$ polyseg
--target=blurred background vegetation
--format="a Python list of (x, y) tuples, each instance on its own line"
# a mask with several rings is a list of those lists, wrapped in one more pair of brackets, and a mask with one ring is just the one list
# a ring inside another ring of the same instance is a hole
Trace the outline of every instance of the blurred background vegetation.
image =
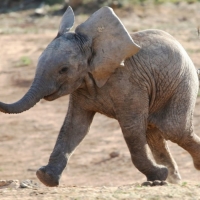
[(2, 13), (13, 11), (23, 10), (33, 8), (40, 8), (46, 6), (53, 6), (51, 5), (59, 4), (63, 6), (62, 8), (64, 9), (69, 5), (74, 9), (75, 9), (80, 6), (82, 6), (88, 8), (94, 8), (95, 11), (95, 9), (105, 5), (110, 6), (114, 8), (117, 8), (126, 7), (130, 5), (139, 4), (141, 5), (152, 4), (173, 3), (178, 4), (182, 2), (186, 2), (190, 4), (197, 2), (200, 2), (200, 0), (106, 0), (56, 0), (0, 0), (0, 12), (4, 12)]

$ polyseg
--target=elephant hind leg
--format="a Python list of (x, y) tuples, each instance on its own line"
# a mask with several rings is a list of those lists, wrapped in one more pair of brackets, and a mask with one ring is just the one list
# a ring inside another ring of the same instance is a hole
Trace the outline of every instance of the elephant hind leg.
[[(177, 122), (172, 118), (174, 117), (168, 117), (168, 124), (164, 124), (164, 123), (159, 126), (159, 128), (162, 132), (162, 136), (166, 139), (178, 144), (181, 147), (187, 151), (188, 151), (191, 156), (192, 156), (194, 165), (197, 170), (200, 170), (200, 140), (199, 136), (196, 135), (193, 130), (192, 118), (192, 114), (187, 120), (187, 115), (183, 116), (185, 117), (179, 118), (179, 121)], [(188, 122), (189, 120), (189, 124)]]
[(193, 131), (193, 127), (192, 123), (190, 126), (192, 128), (189, 128), (189, 126), (185, 126), (187, 125), (187, 120), (184, 120), (183, 118), (182, 123), (178, 123), (171, 125), (173, 126), (168, 125), (170, 124), (161, 126), (159, 128), (162, 132), (162, 136), (166, 139), (178, 144), (181, 147), (187, 151), (188, 151), (191, 156), (192, 156), (194, 165), (197, 170), (200, 170), (200, 139)]
[(179, 183), (181, 179), (181, 177), (178, 170), (178, 167), (169, 150), (167, 143), (163, 137), (161, 132), (158, 128), (154, 127), (152, 128), (147, 129), (146, 135), (147, 141), (147, 142), (150, 148), (154, 158), (157, 164), (160, 164), (166, 166), (168, 169), (168, 174), (167, 181), (169, 181), (171, 183)]
[(193, 116), (198, 88), (198, 86), (195, 81), (195, 79), (186, 79), (189, 77), (189, 73), (182, 82), (179, 86), (174, 94), (164, 107), (160, 110), (150, 116), (151, 122), (156, 125), (162, 133), (162, 135), (166, 140), (170, 140), (175, 143), (176, 143), (184, 149), (189, 152), (193, 159), (194, 165), (196, 169), (200, 170), (200, 138), (194, 133), (193, 128)]
[(168, 174), (168, 170), (165, 166), (157, 164), (149, 157), (147, 148), (148, 146), (146, 136), (146, 129), (145, 125), (146, 123), (146, 119), (142, 116), (135, 116), (133, 121), (129, 119), (123, 119), (125, 120), (120, 122), (120, 123), (124, 136), (124, 138), (129, 149), (131, 156), (132, 161), (136, 168), (142, 173), (146, 176), (148, 182), (153, 182), (153, 184), (156, 180), (160, 181), (159, 184), (162, 185), (162, 181), (166, 181)]
[(194, 165), (197, 170), (200, 170), (200, 138), (193, 132), (188, 135), (188, 134), (184, 137), (181, 139), (181, 141), (176, 142), (176, 143), (190, 153), (191, 157), (192, 155)]

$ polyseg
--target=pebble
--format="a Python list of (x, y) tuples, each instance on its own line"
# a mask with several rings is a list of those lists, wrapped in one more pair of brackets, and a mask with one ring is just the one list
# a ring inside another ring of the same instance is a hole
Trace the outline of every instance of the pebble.
[(0, 180), (0, 189), (11, 188), (9, 189), (13, 188), (11, 189), (24, 188), (29, 188), (34, 189), (38, 188), (38, 184), (34, 182), (31, 180), (28, 179), (20, 182), (19, 180)]
[(120, 153), (116, 151), (111, 152), (109, 155), (110, 155), (110, 159), (111, 158), (119, 157)]
[(9, 188), (13, 188), (14, 189), (19, 188), (20, 184), (19, 180), (0, 180), (0, 189)]
[(30, 189), (38, 188), (38, 184), (34, 182), (31, 180), (28, 179), (23, 181), (20, 183), (20, 188), (32, 188)]

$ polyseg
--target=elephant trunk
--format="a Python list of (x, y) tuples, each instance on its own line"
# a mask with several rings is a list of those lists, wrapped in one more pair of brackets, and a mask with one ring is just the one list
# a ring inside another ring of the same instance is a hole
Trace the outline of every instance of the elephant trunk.
[(10, 104), (6, 104), (2, 102), (0, 102), (0, 111), (5, 113), (9, 113), (9, 114), (13, 113), (15, 114), (23, 112), (29, 109), (35, 105), (38, 102), (46, 95), (48, 95), (47, 92), (45, 92), (44, 86), (41, 81), (42, 80), (35, 79), (32, 84), (30, 88), (26, 94), (18, 101), (14, 103)]

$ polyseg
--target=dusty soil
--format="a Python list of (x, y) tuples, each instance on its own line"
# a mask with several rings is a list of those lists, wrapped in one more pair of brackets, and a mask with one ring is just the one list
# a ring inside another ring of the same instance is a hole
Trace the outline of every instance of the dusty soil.
[[(128, 150), (123, 139), (122, 134), (117, 121), (98, 114), (95, 117), (88, 135), (72, 156), (68, 166), (64, 171), (58, 188), (48, 188), (42, 185), (36, 178), (35, 171), (41, 166), (47, 164), (49, 156), (55, 144), (56, 138), (67, 111), (68, 99), (70, 97), (66, 96), (51, 102), (42, 100), (34, 107), (28, 111), (17, 115), (6, 115), (0, 112), (0, 179), (8, 180), (13, 179), (23, 180), (28, 179), (32, 180), (38, 184), (38, 188), (32, 189), (0, 189), (0, 199), (104, 199), (200, 199), (200, 172), (194, 169), (190, 155), (175, 144), (169, 142), (170, 149), (178, 165), (183, 181), (180, 185), (173, 185), (149, 188), (145, 187), (140, 187), (139, 183), (145, 181), (145, 177), (132, 165)], [(11, 103), (22, 97), (29, 87), (33, 79), (38, 57), (50, 41), (55, 37), (60, 16), (47, 16), (43, 18), (36, 18), (31, 16), (32, 10), (16, 13), (0, 14), (0, 100), (4, 102)], [(151, 5), (147, 7), (141, 7), (135, 6), (132, 10), (129, 8), (122, 11), (115, 10), (129, 31), (136, 31), (151, 28), (156, 28), (164, 30), (176, 37), (185, 48), (195, 64), (196, 68), (200, 68), (200, 40), (197, 33), (200, 17), (199, 13), (200, 8), (200, 4), (189, 4), (182, 3), (178, 5), (167, 4), (155, 7)], [(195, 131), (200, 137), (200, 99), (198, 97), (195, 112), (194, 119)], [(86, 19), (87, 15), (77, 15), (76, 24)], [(115, 151), (118, 155), (112, 159), (109, 155)]]

